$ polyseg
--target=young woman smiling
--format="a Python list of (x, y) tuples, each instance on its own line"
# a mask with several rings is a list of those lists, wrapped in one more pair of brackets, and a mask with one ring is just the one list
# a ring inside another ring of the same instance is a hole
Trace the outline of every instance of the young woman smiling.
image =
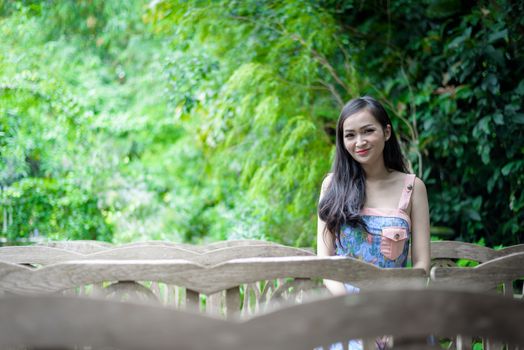
[[(429, 231), (429, 213), (426, 189), (423, 181), (412, 174), (408, 174), (389, 116), (381, 104), (370, 96), (350, 100), (343, 108), (338, 121), (336, 133), (336, 152), (331, 172), (323, 181), (318, 210), (317, 255), (322, 256), (338, 255), (356, 258), (383, 268), (405, 267), (408, 259), (409, 244), (411, 244), (412, 263), (414, 268), (422, 268), (428, 272), (430, 266)], [(351, 286), (339, 282), (326, 280), (325, 285), (334, 294), (343, 294), (356, 289)]]
[[(423, 268), (427, 273), (430, 267), (429, 228), (429, 213), (426, 189), (424, 183), (413, 174), (408, 174), (389, 116), (381, 104), (370, 96), (350, 100), (343, 108), (338, 121), (336, 133), (336, 151), (331, 173), (323, 181), (318, 209), (317, 256), (346, 256), (356, 258), (383, 268), (406, 267), (410, 242), (414, 268)], [(337, 281), (323, 280), (326, 287), (335, 295), (351, 292), (358, 292), (358, 288)], [(386, 336), (366, 341), (366, 348), (384, 349), (388, 347), (391, 339)], [(352, 350), (363, 349), (363, 341), (354, 339), (348, 341), (348, 349)], [(330, 345), (330, 350), (345, 349), (341, 342)]]

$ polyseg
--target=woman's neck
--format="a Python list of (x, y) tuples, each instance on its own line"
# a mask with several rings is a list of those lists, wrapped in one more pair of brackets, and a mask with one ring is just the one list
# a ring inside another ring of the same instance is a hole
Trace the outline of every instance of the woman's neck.
[(390, 175), (391, 171), (387, 169), (383, 161), (379, 164), (374, 164), (371, 166), (362, 166), (363, 169), (365, 173), (366, 180), (368, 181), (372, 181), (383, 180), (385, 179)]

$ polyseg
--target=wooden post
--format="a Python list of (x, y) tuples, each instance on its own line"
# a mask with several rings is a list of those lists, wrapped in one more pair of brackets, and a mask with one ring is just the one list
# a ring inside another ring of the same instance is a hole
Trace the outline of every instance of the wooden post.
[(185, 306), (186, 310), (194, 311), (198, 312), (200, 308), (200, 300), (199, 293), (195, 291), (188, 289), (186, 289), (186, 304)]
[(458, 335), (456, 338), (456, 349), (459, 350), (471, 350), (472, 348), (472, 339), (470, 336)]
[(230, 319), (231, 318), (235, 317), (239, 314), (240, 310), (241, 303), (240, 296), (240, 291), (238, 286), (236, 287), (230, 288), (225, 291), (226, 294), (225, 299), (226, 317)]
[(221, 310), (221, 304), (223, 297), (223, 292), (217, 292), (219, 293), (214, 293), (206, 296), (206, 313), (212, 315), (216, 316), (220, 316)]

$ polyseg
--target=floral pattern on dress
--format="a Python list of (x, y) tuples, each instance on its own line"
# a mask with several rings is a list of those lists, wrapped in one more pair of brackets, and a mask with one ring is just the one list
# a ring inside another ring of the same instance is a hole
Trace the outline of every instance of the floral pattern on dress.
[[(350, 257), (375, 265), (382, 268), (397, 268), (406, 267), (408, 258), (409, 244), (411, 235), (410, 230), (410, 225), (404, 218), (387, 216), (362, 215), (362, 218), (368, 231), (346, 225), (342, 226), (340, 234), (340, 241), (336, 241), (336, 255)], [(387, 258), (382, 254), (380, 249), (382, 236), (382, 229), (386, 227), (400, 227), (406, 229), (407, 235), (402, 252), (396, 259), (392, 260)], [(348, 350), (363, 350), (363, 345), (362, 340), (358, 339), (352, 339), (347, 342)], [(346, 282), (345, 286), (348, 293), (358, 293), (360, 289)], [(329, 350), (335, 350), (344, 349), (343, 343), (339, 343), (330, 344)], [(381, 344), (378, 337), (376, 345), (378, 349), (385, 349), (387, 344)]]
[[(372, 264), (381, 268), (402, 268), (407, 266), (411, 235), (409, 217), (406, 211), (409, 205), (415, 179), (415, 174), (406, 174), (403, 191), (397, 209), (383, 208), (364, 208), (360, 214), (367, 230), (356, 228), (347, 225), (343, 225), (340, 231), (340, 239), (336, 241), (335, 255), (354, 258)], [(363, 346), (362, 340), (352, 339), (347, 342), (348, 350), (362, 350)], [(376, 338), (376, 349), (386, 349), (389, 345), (389, 338), (385, 336)], [(345, 342), (337, 342), (329, 346), (329, 350), (344, 349)], [(359, 288), (346, 283), (345, 286), (348, 293), (359, 293)], [(391, 259), (387, 258), (381, 251), (383, 231), (386, 227), (383, 249), (388, 256), (397, 258)]]
[[(406, 267), (408, 258), (409, 244), (410, 238), (409, 223), (404, 219), (400, 217), (378, 216), (364, 215), (362, 218), (367, 228), (367, 232), (360, 228), (356, 228), (346, 225), (342, 226), (340, 234), (340, 241), (336, 241), (336, 255), (351, 257), (377, 266), (383, 268), (395, 268)], [(408, 237), (404, 242), (404, 246), (401, 255), (393, 260), (388, 259), (381, 253), (380, 249), (382, 237), (382, 229), (386, 227), (400, 227), (405, 228), (408, 233)]]

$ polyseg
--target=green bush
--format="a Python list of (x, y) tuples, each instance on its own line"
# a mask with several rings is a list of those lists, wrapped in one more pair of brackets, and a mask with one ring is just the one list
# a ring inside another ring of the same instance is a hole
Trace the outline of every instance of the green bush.
[(66, 180), (57, 181), (46, 179), (36, 179), (28, 178), (17, 182), (2, 192), (0, 200), (2, 204), (4, 221), (3, 233), (9, 241), (16, 241), (22, 239), (32, 240), (37, 238), (58, 239), (62, 240), (69, 239), (82, 239), (112, 241), (112, 227), (107, 221), (99, 207), (97, 198), (91, 193), (82, 190)]
[(524, 199), (522, 188), (524, 170), (523, 53), (524, 5), (508, 1), (468, 3), (448, 0), (400, 1), (393, 2), (329, 0), (284, 2), (236, 1), (81, 1), (74, 2), (38, 1), (0, 2), (0, 184), (2, 188), (2, 237), (15, 239), (33, 234), (56, 238), (93, 238), (119, 242), (154, 239), (200, 242), (232, 238), (262, 238), (293, 245), (314, 246), (318, 192), (323, 177), (329, 170), (333, 149), (335, 124), (342, 104), (356, 95), (370, 94), (380, 98), (391, 114), (412, 170), (426, 182), (429, 195), (433, 235), (476, 242), (483, 238), (488, 246), (523, 243)]

